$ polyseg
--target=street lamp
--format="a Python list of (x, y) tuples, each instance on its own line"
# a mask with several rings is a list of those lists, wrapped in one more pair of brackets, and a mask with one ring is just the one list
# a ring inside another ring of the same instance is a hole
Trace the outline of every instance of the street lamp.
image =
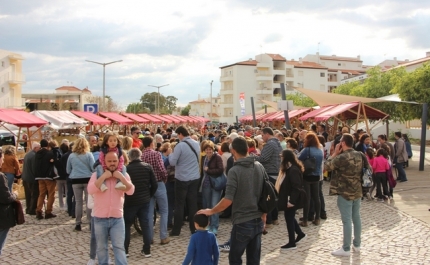
[(102, 109), (105, 110), (105, 66), (111, 64), (119, 62), (121, 62), (124, 60), (119, 60), (106, 63), (102, 63), (88, 60), (85, 60), (85, 61), (101, 65), (103, 66), (103, 92), (102, 105)]
[(149, 85), (147, 86), (158, 88), (158, 94), (157, 98), (158, 97), (157, 101), (158, 101), (157, 105), (158, 107), (158, 114), (160, 114), (159, 106), (159, 101), (160, 91), (159, 91), (161, 87), (167, 86), (170, 84), (166, 84), (166, 85), (159, 86)]
[(212, 104), (213, 106), (212, 101), (212, 87), (213, 79), (210, 83), (210, 122), (212, 127), (212, 114), (213, 116), (212, 109)]

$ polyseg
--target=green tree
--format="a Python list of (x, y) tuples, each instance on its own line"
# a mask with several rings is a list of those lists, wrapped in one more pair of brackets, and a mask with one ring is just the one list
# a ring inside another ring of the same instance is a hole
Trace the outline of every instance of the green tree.
[(181, 110), (181, 115), (184, 116), (189, 116), (189, 112), (191, 108), (191, 107), (192, 106), (188, 105)]
[(295, 106), (310, 107), (316, 106), (317, 105), (311, 98), (304, 95), (301, 93), (297, 92), (293, 94), (287, 94), (286, 96), (286, 100), (292, 100)]
[(140, 102), (136, 102), (138, 103), (131, 103), (127, 106), (126, 111), (128, 113), (148, 113), (149, 111), (149, 109), (144, 107), (142, 103)]
[(172, 96), (167, 96), (165, 99), (165, 103), (164, 107), (168, 112), (170, 115), (176, 108), (176, 103), (178, 99), (176, 97)]

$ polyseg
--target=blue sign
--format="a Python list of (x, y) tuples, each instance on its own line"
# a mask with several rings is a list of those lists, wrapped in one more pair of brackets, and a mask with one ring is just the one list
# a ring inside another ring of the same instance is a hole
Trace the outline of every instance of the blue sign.
[(86, 112), (90, 112), (94, 114), (97, 114), (98, 112), (98, 104), (84, 104), (83, 109)]

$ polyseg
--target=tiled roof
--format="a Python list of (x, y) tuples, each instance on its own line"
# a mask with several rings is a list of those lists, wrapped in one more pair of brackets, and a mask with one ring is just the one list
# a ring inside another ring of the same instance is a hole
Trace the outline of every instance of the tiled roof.
[(193, 103), (209, 103), (209, 102), (203, 99), (199, 100), (189, 102), (190, 104)]
[(330, 72), (334, 72), (341, 71), (343, 73), (347, 73), (345, 74), (351, 73), (349, 74), (357, 75), (365, 73), (366, 71), (365, 69), (361, 70), (356, 70), (340, 69), (333, 69), (331, 68), (327, 70)]
[(427, 62), (430, 62), (430, 57), (423, 57), (425, 58), (421, 58), (416, 60), (410, 61), (400, 65), (390, 68), (391, 69), (393, 69), (401, 67), (405, 67), (414, 65)]
[(267, 55), (271, 57), (274, 61), (286, 61), (286, 59), (282, 56), (279, 54), (270, 54), (266, 53)]
[(220, 67), (220, 69), (226, 68), (232, 66), (237, 65), (241, 65), (256, 66), (258, 62), (255, 60), (249, 60), (245, 61), (239, 62), (233, 64)]
[(286, 64), (292, 65), (296, 68), (307, 68), (322, 69), (326, 69), (328, 68), (324, 66), (317, 63), (306, 61), (301, 61), (303, 62), (297, 61), (286, 61)]
[[(212, 113), (212, 118), (213, 117), (221, 117), (216, 113)], [(207, 113), (208, 116), (206, 117), (211, 117), (211, 114), (210, 116), (211, 113)]]
[(321, 55), (320, 58), (322, 60), (330, 60), (345, 61), (358, 62), (362, 62), (362, 60), (355, 57), (345, 57), (333, 56), (329, 56)]
[(56, 90), (60, 90), (69, 91), (80, 91), (82, 90), (78, 88), (73, 86), (63, 86), (58, 88), (54, 89)]

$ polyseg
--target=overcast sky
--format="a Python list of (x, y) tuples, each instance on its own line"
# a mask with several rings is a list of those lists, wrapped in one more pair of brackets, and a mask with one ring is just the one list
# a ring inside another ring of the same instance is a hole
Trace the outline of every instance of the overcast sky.
[(129, 103), (138, 101), (142, 94), (157, 90), (148, 86), (170, 84), (159, 91), (164, 95), (173, 95), (179, 99), (179, 105), (185, 105), (199, 94), (203, 97), (209, 96), (211, 79), (213, 82), (213, 95), (218, 94), (220, 87), (220, 67), (251, 58), (260, 53), (278, 53), (289, 59), (303, 57), (307, 54), (315, 54), (319, 48), (320, 54), (355, 57), (360, 54), (364, 64), (371, 65), (393, 57), (412, 60), (424, 57), (426, 51), (430, 51), (430, 0), (357, 1), (331, 0), (321, 1), (261, 0), (199, 1), (180, 0), (168, 1), (125, 0), (119, 1), (94, 0), (88, 1), (28, 0), (0, 1), (0, 49), (21, 53), (25, 57), (23, 70), (27, 81), (22, 88), (25, 93), (52, 93), (55, 88), (72, 84), (81, 89), (87, 87), (95, 94), (102, 95), (102, 66), (86, 62), (85, 60), (103, 62), (124, 61), (106, 66), (106, 94), (111, 96), (124, 107)]

